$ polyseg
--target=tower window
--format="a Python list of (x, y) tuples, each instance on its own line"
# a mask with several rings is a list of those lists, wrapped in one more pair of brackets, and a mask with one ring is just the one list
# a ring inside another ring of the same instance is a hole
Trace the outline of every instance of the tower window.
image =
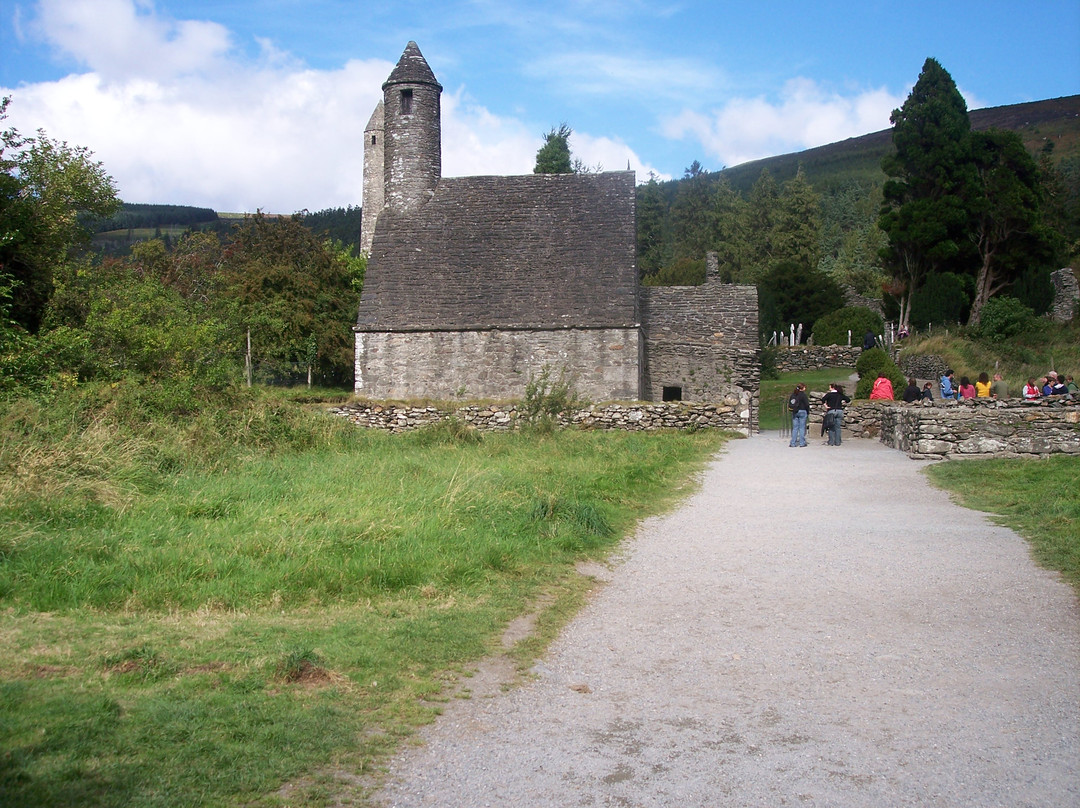
[(371, 145), (377, 145), (377, 136), (373, 134), (371, 137)]
[(404, 115), (412, 114), (412, 109), (413, 93), (412, 89), (404, 89), (401, 91), (400, 102), (400, 112)]

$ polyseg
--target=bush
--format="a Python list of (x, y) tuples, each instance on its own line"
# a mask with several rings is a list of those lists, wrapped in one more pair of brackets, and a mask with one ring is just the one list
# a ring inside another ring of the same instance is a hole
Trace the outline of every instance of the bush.
[(854, 344), (859, 344), (863, 336), (868, 330), (875, 334), (882, 334), (884, 330), (884, 323), (880, 315), (868, 308), (860, 306), (849, 306), (824, 315), (815, 322), (813, 336), (816, 345), (848, 345), (848, 333), (850, 330)]
[(906, 378), (884, 349), (879, 348), (872, 348), (862, 352), (856, 363), (856, 370), (859, 376), (854, 398), (869, 398), (874, 382), (880, 375), (884, 375), (891, 380), (895, 396), (900, 395), (906, 386)]
[(540, 432), (549, 432), (553, 430), (560, 415), (568, 415), (586, 406), (587, 402), (579, 396), (575, 388), (572, 376), (568, 376), (565, 367), (560, 370), (558, 378), (553, 380), (550, 366), (544, 365), (538, 375), (530, 378), (525, 388), (525, 395), (521, 407), (522, 416), (527, 424)]
[(990, 342), (1000, 342), (1013, 338), (1030, 330), (1034, 324), (1034, 315), (1033, 310), (1017, 299), (1009, 296), (998, 296), (988, 300), (980, 313), (980, 322), (971, 330), (977, 338)]

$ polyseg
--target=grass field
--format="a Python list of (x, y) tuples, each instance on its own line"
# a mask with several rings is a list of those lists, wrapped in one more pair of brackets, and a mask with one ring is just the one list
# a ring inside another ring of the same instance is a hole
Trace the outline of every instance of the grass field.
[[(808, 392), (827, 392), (831, 382), (838, 382), (844, 385), (846, 394), (853, 397), (855, 382), (847, 380), (855, 371), (851, 368), (828, 368), (811, 371), (780, 374), (779, 379), (762, 379), (760, 390), (760, 429), (765, 430), (777, 430), (790, 425), (790, 417), (787, 413), (787, 399), (797, 381), (807, 383)], [(812, 405), (818, 402), (811, 400)]]
[(1004, 459), (970, 460), (934, 464), (925, 470), (931, 481), (954, 494), (962, 505), (993, 514), (996, 521), (1013, 529), (1029, 541), (1035, 559), (1044, 566), (1062, 573), (1080, 596), (1080, 461), (1080, 457), (1059, 455), (1045, 459)]
[[(357, 430), (324, 415), (258, 402), (234, 402), (230, 412), (214, 411), (132, 426), (129, 402), (120, 408), (97, 402), (90, 412), (10, 407), (0, 420), (0, 459), (6, 481), (0, 495), (0, 804), (6, 806), (362, 805), (368, 774), (414, 729), (438, 714), (447, 682), (494, 649), (507, 622), (544, 601), (546, 637), (575, 606), (591, 583), (574, 571), (575, 561), (605, 555), (641, 516), (662, 510), (691, 488), (694, 473), (725, 439), (716, 433), (662, 434), (584, 432), (474, 436), (449, 428), (396, 437)], [(526, 659), (539, 648), (535, 639), (520, 652)]]

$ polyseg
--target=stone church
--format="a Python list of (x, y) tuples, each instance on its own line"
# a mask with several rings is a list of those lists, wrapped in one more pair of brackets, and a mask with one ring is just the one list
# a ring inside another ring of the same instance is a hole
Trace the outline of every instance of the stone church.
[(521, 397), (527, 382), (545, 367), (571, 376), (579, 393), (594, 401), (623, 400), (722, 401), (748, 411), (755, 426), (759, 374), (756, 288), (721, 284), (713, 265), (699, 287), (641, 287), (636, 263), (635, 174), (629, 171), (577, 174), (442, 178), (441, 173), (440, 85), (415, 42), (410, 42), (382, 89), (384, 95), (365, 130), (362, 247), (370, 254), (355, 332), (355, 393), (373, 399), (500, 399)]

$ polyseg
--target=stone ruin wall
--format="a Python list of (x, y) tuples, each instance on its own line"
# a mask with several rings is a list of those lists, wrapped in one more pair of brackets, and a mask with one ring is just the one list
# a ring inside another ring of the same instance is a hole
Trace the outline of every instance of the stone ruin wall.
[(881, 442), (916, 458), (1042, 457), (1055, 454), (1080, 455), (1080, 402), (1049, 399), (1036, 402), (1009, 401), (1005, 402), (963, 402), (941, 406), (899, 405), (885, 406), (881, 411)]
[(748, 419), (755, 429), (758, 421), (760, 374), (757, 291), (753, 286), (726, 284), (720, 281), (715, 253), (707, 256), (706, 282), (699, 286), (639, 287), (643, 339), (642, 398), (653, 401), (663, 401), (665, 389), (678, 389), (683, 401), (713, 402), (732, 399), (746, 402)]
[[(1055, 454), (1080, 455), (1080, 401), (1053, 398), (1032, 402), (1013, 399), (1002, 401), (978, 399), (958, 402), (908, 403), (898, 402), (858, 401), (846, 407), (844, 417), (844, 437), (875, 439), (914, 458), (941, 459), (1004, 457), (1043, 457)], [(818, 437), (823, 414), (822, 408), (816, 406), (809, 417), (808, 438)], [(810, 393), (811, 402), (816, 403), (824, 393)]]
[[(610, 403), (588, 406), (572, 414), (558, 419), (561, 426), (587, 429), (613, 429), (631, 431), (710, 428), (726, 430), (749, 436), (752, 427), (749, 417), (749, 398), (745, 395), (741, 397), (733, 396), (716, 403)], [(456, 418), (481, 431), (510, 431), (522, 425), (522, 414), (518, 404), (499, 404), (469, 405), (456, 408), (445, 406), (417, 406), (358, 402), (328, 409), (332, 414), (346, 418), (357, 426), (394, 432), (410, 431), (445, 419)]]
[(1055, 289), (1055, 297), (1051, 315), (1055, 321), (1066, 322), (1080, 315), (1080, 285), (1072, 268), (1063, 268), (1051, 274), (1051, 279)]
[(776, 363), (778, 371), (783, 373), (815, 370), (832, 367), (854, 368), (857, 360), (862, 352), (861, 346), (811, 346), (801, 345), (792, 347), (782, 347), (777, 350)]

